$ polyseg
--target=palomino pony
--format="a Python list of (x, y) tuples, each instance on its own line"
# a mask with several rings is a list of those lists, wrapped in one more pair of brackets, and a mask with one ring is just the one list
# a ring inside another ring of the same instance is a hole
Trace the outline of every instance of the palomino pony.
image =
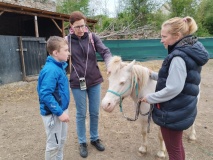
[[(134, 102), (135, 108), (137, 108), (139, 99), (150, 93), (154, 92), (155, 91), (156, 81), (150, 79), (149, 74), (149, 69), (140, 65), (136, 65), (134, 60), (130, 63), (128, 63), (122, 62), (121, 57), (115, 56), (113, 56), (108, 65), (108, 69), (109, 75), (108, 79), (109, 81), (109, 87), (107, 92), (105, 96), (102, 101), (102, 106), (104, 110), (108, 112), (112, 112), (114, 109), (116, 105), (120, 103), (120, 108), (122, 105), (122, 101), (125, 97), (130, 96)], [(148, 115), (142, 115), (140, 116), (141, 128), (142, 140), (142, 144), (139, 149), (139, 152), (144, 153), (148, 152), (147, 151), (147, 129), (149, 124), (147, 123), (148, 121)], [(165, 157), (165, 151), (166, 151), (164, 142), (159, 128), (158, 136), (160, 143), (160, 148), (158, 152), (157, 151), (157, 156), (163, 158)], [(150, 105), (146, 103), (142, 102), (139, 107), (140, 111), (140, 113), (148, 113), (150, 109)], [(194, 127), (192, 127), (191, 132), (190, 138), (195, 140), (195, 132)]]

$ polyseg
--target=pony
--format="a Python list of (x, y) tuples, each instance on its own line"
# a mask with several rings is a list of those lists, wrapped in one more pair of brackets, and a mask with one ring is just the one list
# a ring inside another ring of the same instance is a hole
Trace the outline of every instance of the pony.
[[(150, 113), (150, 104), (142, 102), (138, 103), (140, 98), (144, 97), (146, 95), (155, 91), (156, 81), (151, 79), (149, 75), (149, 69), (140, 65), (135, 64), (135, 60), (129, 63), (122, 61), (121, 57), (117, 56), (113, 56), (108, 64), (108, 76), (109, 86), (107, 91), (105, 95), (102, 100), (101, 105), (103, 109), (107, 112), (112, 112), (117, 104), (120, 104), (120, 107), (122, 107), (122, 100), (126, 97), (130, 96), (134, 103), (135, 108), (139, 107), (140, 113)], [(150, 115), (145, 114), (145, 115), (140, 114), (141, 131), (142, 139), (142, 143), (139, 148), (139, 152), (143, 154), (147, 153), (147, 136), (149, 125), (148, 123)], [(161, 133), (159, 128), (158, 135), (160, 146), (159, 150), (156, 155), (161, 158), (165, 158), (165, 150), (166, 152), (165, 144), (162, 137)], [(196, 140), (196, 133), (193, 125), (191, 128), (191, 133), (189, 139)]]

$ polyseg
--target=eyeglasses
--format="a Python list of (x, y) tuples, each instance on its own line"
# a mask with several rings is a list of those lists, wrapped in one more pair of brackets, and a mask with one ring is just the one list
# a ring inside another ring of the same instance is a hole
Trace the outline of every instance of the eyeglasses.
[(77, 29), (79, 30), (80, 28), (84, 29), (85, 27), (85, 25), (81, 25), (79, 26), (75, 26), (72, 28)]

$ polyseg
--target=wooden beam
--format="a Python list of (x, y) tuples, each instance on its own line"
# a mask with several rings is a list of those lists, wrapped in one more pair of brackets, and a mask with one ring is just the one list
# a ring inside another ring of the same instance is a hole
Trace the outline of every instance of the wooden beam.
[(4, 10), (2, 11), (7, 12), (16, 13), (30, 15), (40, 17), (51, 18), (60, 20), (64, 20), (69, 21), (69, 19), (64, 18), (50, 15), (46, 15), (41, 12), (42, 13), (37, 13), (25, 11), (19, 10), (8, 9), (0, 7), (0, 10)]
[(3, 11), (1, 11), (0, 14), (0, 16), (5, 12)]
[(2, 2), (0, 2), (0, 7), (3, 9), (0, 9), (0, 10), (4, 10), (6, 9), (11, 10), (15, 12), (23, 11), (29, 13), (39, 14), (40, 16), (44, 15), (48, 15), (52, 17), (56, 17), (61, 19), (65, 19), (69, 20), (69, 15), (61, 13), (54, 12), (45, 10), (43, 10), (35, 8), (24, 6), (19, 5), (15, 4), (8, 3)]
[(66, 25), (65, 28), (69, 28), (70, 27), (70, 23)]
[(54, 19), (51, 19), (56, 26), (59, 30), (62, 34), (62, 30), (55, 21)]
[(62, 19), (62, 37), (65, 37), (65, 30), (64, 25), (64, 21)]
[(34, 16), (34, 20), (35, 30), (35, 36), (38, 37), (39, 37), (38, 25), (37, 16)]
[(23, 82), (24, 81), (26, 81), (26, 70), (25, 66), (24, 53), (22, 52), (24, 52), (23, 48), (22, 37), (19, 37), (19, 44), (20, 50), (19, 48), (21, 59), (22, 73)]
[[(23, 14), (32, 15), (34, 16), (35, 15), (39, 17), (53, 18), (54, 19), (63, 20), (67, 22), (69, 22), (70, 15), (56, 12), (49, 11), (33, 8), (19, 5), (6, 3), (4, 2), (0, 2), (0, 10), (8, 12)], [(94, 19), (87, 18), (87, 22), (91, 24), (96, 24), (98, 21)]]

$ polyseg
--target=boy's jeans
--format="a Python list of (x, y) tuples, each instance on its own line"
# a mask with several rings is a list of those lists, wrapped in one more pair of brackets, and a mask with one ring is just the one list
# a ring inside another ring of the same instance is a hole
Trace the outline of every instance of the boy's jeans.
[(76, 125), (77, 129), (78, 141), (80, 143), (85, 143), (87, 142), (86, 133), (86, 123), (87, 103), (87, 95), (88, 97), (89, 110), (90, 122), (90, 140), (93, 141), (97, 140), (99, 136), (98, 133), (98, 128), (99, 112), (100, 100), (101, 96), (100, 94), (101, 88), (101, 84), (100, 84), (93, 86), (86, 89), (87, 90), (82, 90), (74, 88), (72, 88), (72, 91), (76, 105)]

